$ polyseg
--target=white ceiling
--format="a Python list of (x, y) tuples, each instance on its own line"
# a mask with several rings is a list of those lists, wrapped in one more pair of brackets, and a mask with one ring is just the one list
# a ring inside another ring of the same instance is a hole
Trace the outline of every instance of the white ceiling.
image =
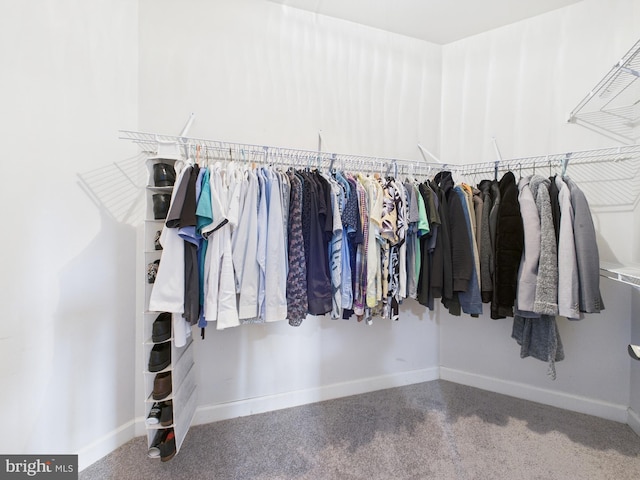
[(439, 44), (444, 44), (521, 20), (575, 3), (582, 0), (269, 0), (277, 3), (325, 15), (342, 19)]

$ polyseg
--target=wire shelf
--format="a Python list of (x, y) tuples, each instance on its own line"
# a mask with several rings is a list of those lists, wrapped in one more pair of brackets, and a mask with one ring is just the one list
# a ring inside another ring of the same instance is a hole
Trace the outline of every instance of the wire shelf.
[(576, 107), (569, 115), (568, 122), (578, 124), (626, 144), (637, 143), (640, 138), (640, 39)]
[[(161, 141), (190, 149), (201, 146), (215, 158), (230, 159), (290, 166), (297, 168), (309, 167), (326, 169), (334, 166), (339, 169), (386, 174), (403, 175), (428, 176), (442, 170), (449, 170), (459, 175), (462, 180), (472, 183), (482, 178), (498, 178), (499, 174), (510, 170), (523, 175), (534, 173), (551, 176), (568, 168), (567, 172), (581, 187), (593, 208), (635, 209), (640, 199), (640, 145), (631, 145), (562, 153), (505, 159), (496, 161), (464, 164), (429, 163), (422, 160), (408, 160), (312, 151), (280, 147), (245, 144), (214, 140), (121, 130), (120, 138), (138, 143), (145, 152), (155, 154)], [(602, 189), (603, 182), (617, 185), (614, 189)], [(613, 168), (601, 168), (604, 163), (611, 163)]]
[(640, 265), (636, 264), (630, 264), (624, 265), (616, 263), (605, 262), (601, 262), (600, 267), (600, 275), (609, 279), (627, 284), (640, 289)]

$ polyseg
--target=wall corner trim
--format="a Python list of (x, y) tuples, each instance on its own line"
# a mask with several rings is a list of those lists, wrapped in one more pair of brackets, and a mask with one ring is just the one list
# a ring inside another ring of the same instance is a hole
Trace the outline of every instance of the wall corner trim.
[(634, 432), (639, 436), (640, 436), (640, 415), (631, 408), (629, 408), (628, 411), (627, 423)]
[[(136, 435), (136, 420), (132, 419), (119, 427), (104, 435), (78, 451), (78, 470), (81, 471), (110, 453), (130, 440)], [(141, 420), (144, 425), (144, 418)]]
[(628, 423), (630, 415), (627, 405), (621, 405), (563, 392), (536, 387), (522, 383), (510, 381), (444, 367), (440, 367), (440, 378), (444, 380), (535, 402), (575, 412), (582, 413), (623, 423)]

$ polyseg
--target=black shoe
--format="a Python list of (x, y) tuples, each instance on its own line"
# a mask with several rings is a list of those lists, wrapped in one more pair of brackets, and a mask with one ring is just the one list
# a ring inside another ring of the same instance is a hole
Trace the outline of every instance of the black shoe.
[(151, 458), (157, 458), (161, 456), (160, 446), (166, 439), (168, 435), (169, 431), (168, 429), (162, 429), (157, 431), (151, 445), (148, 450), (148, 456)]
[(146, 424), (149, 425), (155, 425), (159, 423), (160, 421), (162, 408), (160, 403), (156, 402), (157, 403), (154, 403), (146, 419)]
[(163, 426), (170, 426), (173, 422), (173, 416), (172, 399), (162, 403), (161, 411), (160, 416), (160, 424)]
[(160, 455), (161, 461), (164, 462), (171, 460), (175, 456), (176, 452), (176, 445), (174, 429), (172, 428), (167, 429), (167, 434), (159, 445)]
[(169, 210), (171, 199), (171, 195), (162, 193), (152, 195), (152, 199), (154, 218), (156, 220), (166, 219)]
[(164, 312), (159, 314), (153, 324), (152, 329), (152, 341), (155, 343), (163, 342), (167, 340), (171, 337), (171, 314), (168, 312)]
[(171, 343), (167, 342), (154, 345), (150, 353), (148, 368), (150, 372), (157, 372), (167, 367), (171, 362)]
[(158, 187), (162, 187), (173, 186), (175, 182), (176, 178), (176, 174), (174, 166), (170, 164), (164, 163), (156, 163), (153, 166), (154, 186)]

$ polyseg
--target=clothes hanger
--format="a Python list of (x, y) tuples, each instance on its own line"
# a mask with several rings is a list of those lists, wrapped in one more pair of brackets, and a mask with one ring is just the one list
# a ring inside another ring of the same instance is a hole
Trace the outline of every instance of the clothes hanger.
[(331, 156), (330, 162), (328, 170), (329, 175), (335, 175), (334, 164), (336, 159), (336, 155), (334, 152)]
[(570, 158), (572, 154), (571, 153), (567, 153), (562, 161), (561, 177), (565, 177)]

